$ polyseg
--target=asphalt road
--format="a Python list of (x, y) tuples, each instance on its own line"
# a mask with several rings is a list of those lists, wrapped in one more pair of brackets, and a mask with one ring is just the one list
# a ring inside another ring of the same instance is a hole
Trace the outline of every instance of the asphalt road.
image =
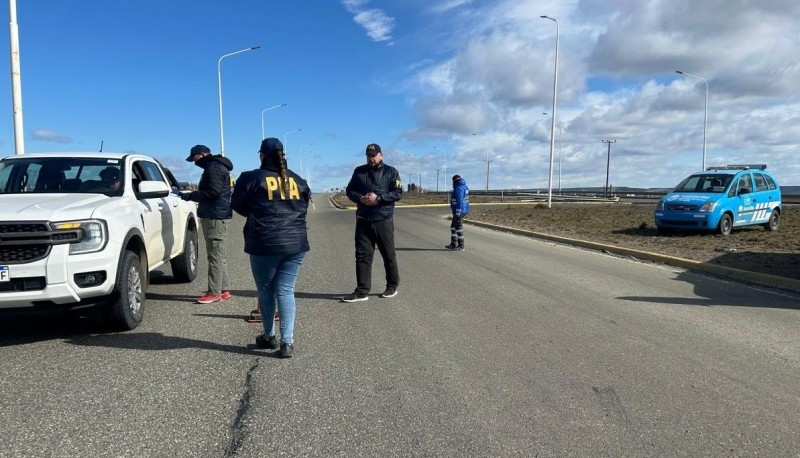
[(247, 258), (241, 250), (241, 218), (235, 218), (228, 246), (234, 298), (221, 304), (199, 305), (191, 303), (205, 288), (205, 260), (194, 284), (172, 284), (169, 270), (152, 278), (144, 324), (130, 333), (106, 333), (94, 319), (6, 320), (0, 326), (0, 457), (33, 456), (85, 457), (112, 456), (202, 457), (286, 455), (293, 456), (797, 456), (800, 442), (800, 302), (797, 295), (771, 292), (690, 272), (470, 226), (466, 228), (467, 252), (445, 252), (449, 234), (446, 208), (397, 209), (395, 221), (401, 284), (397, 298), (381, 299), (383, 273), (379, 254), (376, 258), (373, 294), (367, 302), (344, 304), (336, 299), (355, 287), (352, 241), (354, 213), (335, 209), (319, 196), (309, 216), (312, 249), (303, 267), (297, 293), (296, 358), (278, 360), (251, 345), (260, 328), (243, 320), (256, 303)]

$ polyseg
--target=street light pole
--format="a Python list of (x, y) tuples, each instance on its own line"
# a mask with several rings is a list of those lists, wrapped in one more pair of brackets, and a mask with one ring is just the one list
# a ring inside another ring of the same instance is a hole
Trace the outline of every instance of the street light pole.
[(269, 107), (262, 110), (261, 115), (261, 135), (262, 141), (265, 137), (264, 118), (264, 116), (265, 112), (274, 109), (282, 107), (288, 105), (285, 103), (281, 104), (280, 104)]
[(16, 0), (9, 0), (10, 38), (11, 67), (12, 89), (12, 104), (14, 129), (15, 155), (24, 155), (24, 137), (22, 108), (21, 75), (19, 51), (19, 41), (16, 8)]
[(707, 124), (708, 104), (708, 100), (709, 88), (708, 83), (705, 79), (698, 76), (687, 73), (680, 70), (676, 70), (676, 73), (700, 80), (705, 84), (705, 91), (704, 114), (703, 139), (702, 166), (701, 170), (705, 170), (706, 156), (706, 138)]
[(284, 153), (288, 153), (289, 150), (287, 141), (287, 137), (289, 134), (302, 131), (302, 130), (303, 129), (300, 128), (291, 130), (285, 132), (284, 137), (283, 145), (284, 147)]
[(552, 186), (553, 164), (554, 147), (555, 137), (554, 133), (555, 129), (556, 110), (557, 102), (557, 85), (558, 63), (559, 37), (559, 24), (557, 20), (547, 15), (542, 15), (541, 18), (552, 20), (556, 26), (556, 42), (555, 47), (554, 70), (553, 85), (552, 108), (551, 137), (549, 159), (548, 197), (548, 208), (551, 208), (552, 204)]
[[(559, 120), (557, 120), (556, 123), (559, 127), (559, 145), (558, 168), (558, 188), (559, 194), (561, 191), (561, 175), (562, 153), (563, 129), (563, 123)], [(546, 115), (549, 114), (545, 112), (542, 114)]]
[(616, 142), (616, 140), (602, 140), (602, 142), (608, 144), (607, 163), (607, 167), (606, 182), (604, 192), (604, 197), (608, 198), (609, 196), (608, 190), (609, 186), (609, 180), (610, 162), (610, 158), (611, 144)]
[[(447, 152), (448, 151), (444, 150), (445, 157), (443, 170), (443, 174), (446, 180), (447, 176)], [(433, 146), (433, 149), (438, 149), (438, 147), (437, 146)], [(438, 178), (437, 180), (437, 185), (438, 183)]]
[(313, 141), (312, 143), (305, 144), (300, 146), (299, 150), (300, 170), (300, 176), (304, 178), (303, 169), (303, 161), (302, 150), (304, 146), (310, 146), (314, 145)]
[(222, 93), (221, 72), (221, 63), (224, 58), (237, 54), (253, 50), (260, 48), (260, 45), (259, 45), (237, 51), (223, 55), (218, 60), (218, 86), (219, 108), (220, 130), (220, 155), (224, 156), (224, 138), (223, 115)]
[(486, 170), (486, 180), (485, 191), (489, 191), (489, 176), (490, 168), (489, 152), (488, 141), (486, 137), (487, 136), (476, 134), (478, 133), (473, 133), (474, 137), (475, 136), (483, 137), (485, 143), (486, 157), (485, 161), (487, 165)]

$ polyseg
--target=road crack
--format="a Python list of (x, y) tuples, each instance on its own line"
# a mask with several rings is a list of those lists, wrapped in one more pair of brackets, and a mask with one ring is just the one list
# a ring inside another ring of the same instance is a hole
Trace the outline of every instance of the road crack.
[(254, 363), (247, 372), (244, 387), (244, 391), (241, 396), (236, 416), (230, 428), (231, 434), (231, 438), (223, 457), (231, 457), (236, 455), (240, 446), (249, 433), (247, 426), (243, 421), (249, 410), (251, 405), (251, 401), (253, 393), (253, 384), (252, 380), (254, 372), (259, 367), (261, 357), (255, 359)]

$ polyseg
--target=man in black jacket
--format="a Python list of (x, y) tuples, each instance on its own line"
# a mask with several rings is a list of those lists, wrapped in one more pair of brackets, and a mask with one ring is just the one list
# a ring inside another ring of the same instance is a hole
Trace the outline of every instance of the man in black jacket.
[(200, 218), (207, 250), (208, 268), (208, 291), (196, 299), (198, 303), (205, 304), (227, 299), (231, 297), (229, 280), (226, 259), (225, 239), (229, 222), (232, 216), (231, 202), (231, 188), (232, 182), (230, 172), (233, 168), (232, 161), (221, 155), (212, 155), (210, 149), (204, 145), (195, 145), (191, 150), (186, 160), (194, 163), (203, 170), (197, 190), (181, 196), (182, 199), (198, 202), (198, 217)]
[(366, 147), (367, 164), (356, 167), (346, 190), (348, 198), (357, 204), (355, 238), (355, 248), (357, 287), (353, 293), (342, 298), (344, 302), (366, 301), (371, 288), (371, 275), (375, 246), (377, 245), (383, 259), (386, 276), (386, 288), (380, 297), (387, 298), (396, 296), (399, 283), (399, 276), (394, 243), (393, 212), (395, 204), (402, 197), (402, 185), (398, 171), (382, 161), (382, 152), (379, 145), (372, 143)]

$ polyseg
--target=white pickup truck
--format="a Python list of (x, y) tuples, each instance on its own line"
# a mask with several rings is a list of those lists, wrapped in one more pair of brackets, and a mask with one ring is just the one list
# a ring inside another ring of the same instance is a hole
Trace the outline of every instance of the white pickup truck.
[(145, 301), (150, 272), (170, 262), (175, 281), (192, 282), (196, 275), (198, 250), (198, 223), (195, 203), (181, 200), (174, 176), (155, 159), (144, 155), (101, 153), (42, 153), (11, 156), (0, 159), (0, 313), (53, 312), (101, 306), (115, 329), (129, 330), (139, 325), (144, 317)]

